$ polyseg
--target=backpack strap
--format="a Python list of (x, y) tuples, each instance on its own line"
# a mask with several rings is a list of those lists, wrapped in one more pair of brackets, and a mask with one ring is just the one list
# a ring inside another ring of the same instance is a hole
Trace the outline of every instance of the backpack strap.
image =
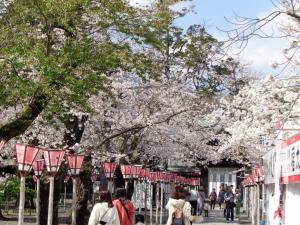
[(104, 214), (100, 217), (99, 222), (103, 219), (101, 218), (105, 218), (104, 217), (110, 209), (109, 207)]

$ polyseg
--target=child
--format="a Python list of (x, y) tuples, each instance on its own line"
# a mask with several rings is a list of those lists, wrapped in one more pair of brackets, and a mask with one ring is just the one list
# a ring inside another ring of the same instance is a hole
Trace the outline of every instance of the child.
[(207, 200), (205, 200), (203, 209), (205, 214), (205, 217), (208, 217), (209, 204)]
[(143, 215), (139, 214), (137, 215), (136, 216), (136, 225), (145, 225), (145, 222), (144, 224), (145, 220), (145, 219)]

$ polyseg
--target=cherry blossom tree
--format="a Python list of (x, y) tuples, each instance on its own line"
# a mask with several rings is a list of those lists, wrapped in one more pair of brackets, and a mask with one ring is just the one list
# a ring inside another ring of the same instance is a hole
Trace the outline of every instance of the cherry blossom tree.
[[(162, 163), (166, 157), (170, 158), (200, 161), (204, 164), (208, 162), (220, 160), (229, 154), (220, 154), (220, 146), (228, 135), (224, 130), (219, 98), (236, 95), (245, 83), (240, 64), (222, 52), (222, 45), (199, 25), (191, 26), (186, 33), (174, 25), (173, 20), (185, 13), (172, 11), (169, 6), (178, 1), (159, 1), (154, 3), (151, 10), (131, 7), (126, 1), (80, 1), (75, 4), (73, 1), (41, 1), (39, 5), (33, 0), (26, 2), (12, 2), (7, 5), (0, 20), (1, 28), (5, 29), (0, 35), (1, 44), (0, 57), (0, 122), (0, 137), (7, 142), (1, 154), (2, 159), (8, 159), (14, 156), (13, 145), (17, 141), (54, 148), (70, 147), (80, 142), (87, 155), (87, 161), (82, 177), (82, 187), (79, 191), (84, 194), (79, 196), (80, 206), (86, 205), (91, 169), (90, 161), (95, 164), (112, 157), (152, 165)], [(83, 224), (84, 217), (80, 217), (77, 224)], [(83, 212), (86, 207), (79, 207)]]
[(222, 101), (225, 107), (222, 120), (225, 122), (224, 126), (231, 136), (224, 144), (220, 150), (220, 153), (228, 152), (234, 157), (242, 161), (246, 158), (252, 163), (258, 163), (263, 153), (264, 147), (274, 145), (279, 131), (282, 127), (277, 125), (282, 123), (283, 127), (291, 129), (298, 126), (297, 118), (299, 117), (299, 78), (296, 76), (277, 79), (270, 77), (263, 79), (259, 79), (251, 82), (242, 89), (239, 94), (231, 98), (224, 98)]

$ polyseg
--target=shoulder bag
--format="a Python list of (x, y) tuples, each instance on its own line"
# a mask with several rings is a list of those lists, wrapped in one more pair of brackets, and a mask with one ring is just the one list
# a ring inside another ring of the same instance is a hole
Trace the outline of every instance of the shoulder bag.
[(108, 208), (105, 213), (101, 216), (99, 223), (101, 225), (106, 225), (107, 222), (106, 221), (102, 221), (102, 219), (107, 213), (110, 209), (111, 208)]

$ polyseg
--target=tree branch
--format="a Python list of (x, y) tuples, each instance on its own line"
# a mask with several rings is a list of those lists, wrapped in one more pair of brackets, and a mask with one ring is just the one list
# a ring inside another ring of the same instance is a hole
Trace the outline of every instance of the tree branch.
[(45, 106), (46, 98), (44, 95), (35, 95), (30, 103), (24, 110), (20, 116), (16, 118), (12, 121), (2, 126), (0, 126), (0, 139), (4, 139), (6, 142), (13, 138), (22, 134), (23, 134), (32, 123), (43, 110)]
[[(108, 141), (117, 137), (122, 136), (122, 135), (127, 133), (130, 132), (137, 130), (139, 131), (147, 127), (151, 126), (151, 124), (137, 124), (139, 125), (135, 125), (129, 128), (127, 128), (117, 133), (105, 138), (97, 147), (98, 148), (100, 147)], [(189, 109), (185, 109), (180, 111), (179, 111), (161, 120), (154, 122), (153, 125), (157, 125), (168, 121), (174, 117), (178, 116), (179, 115), (188, 111), (189, 111)]]

